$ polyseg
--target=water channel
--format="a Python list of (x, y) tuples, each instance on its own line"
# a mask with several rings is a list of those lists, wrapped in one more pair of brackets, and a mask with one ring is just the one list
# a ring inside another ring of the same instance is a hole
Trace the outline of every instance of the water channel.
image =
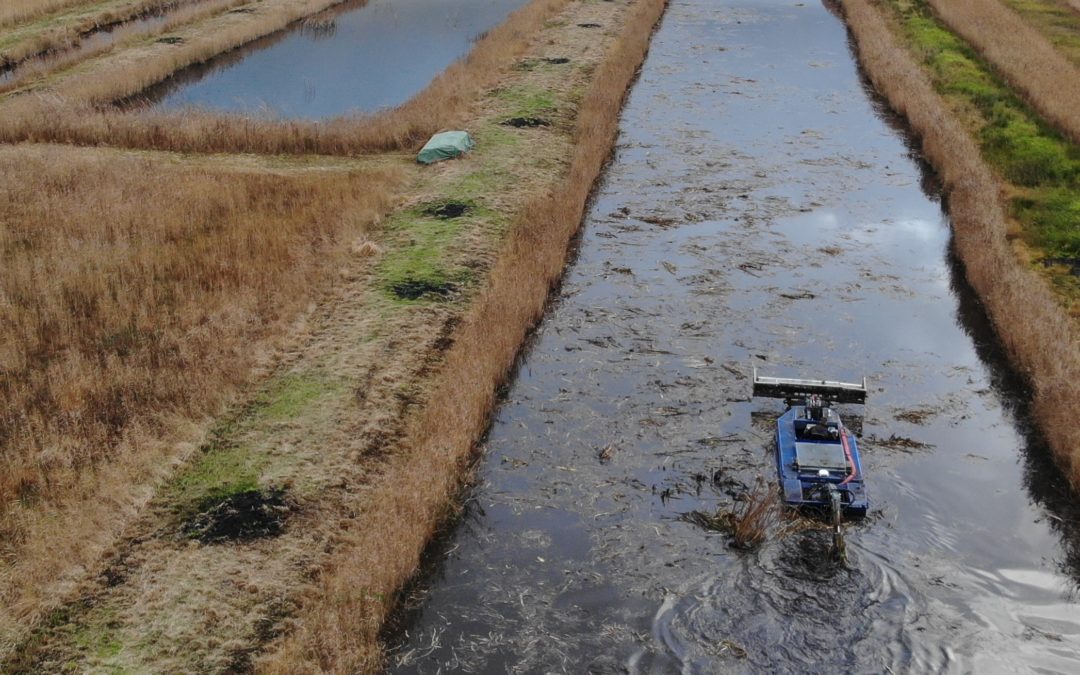
[[(951, 252), (948, 222), (934, 185), (897, 120), (886, 112), (859, 76), (842, 22), (820, 3), (786, 0), (673, 0), (622, 116), (616, 153), (587, 216), (577, 257), (496, 415), (461, 521), (430, 552), (430, 565), (390, 639), (392, 672), (697, 673), (734, 672), (1080, 672), (1078, 513), (1026, 416), (1024, 391), (1008, 368)], [(844, 569), (824, 564), (827, 533), (812, 529), (777, 531), (754, 553), (732, 549), (725, 534), (706, 532), (680, 517), (691, 510), (712, 511), (761, 477), (772, 480), (772, 421), (783, 406), (748, 396), (753, 365), (769, 375), (871, 380), (869, 405), (844, 408), (859, 436), (873, 509), (867, 520), (846, 527), (851, 559)]]
[(354, 113), (368, 113), (402, 104), (425, 88), (445, 68), (468, 53), (476, 39), (503, 21), (514, 10), (525, 4), (525, 0), (350, 0), (326, 12), (180, 72), (123, 104), (171, 109), (189, 107), (284, 118), (323, 119)]

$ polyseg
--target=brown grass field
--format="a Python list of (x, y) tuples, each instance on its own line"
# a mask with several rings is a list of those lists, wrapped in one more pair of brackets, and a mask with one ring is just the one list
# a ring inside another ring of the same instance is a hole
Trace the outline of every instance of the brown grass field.
[(1000, 183), (983, 160), (977, 145), (945, 105), (926, 76), (894, 34), (882, 12), (869, 0), (841, 0), (846, 19), (857, 41), (859, 58), (873, 83), (898, 113), (904, 116), (920, 139), (923, 153), (941, 177), (948, 200), (956, 251), (964, 266), (967, 280), (982, 299), (1009, 357), (1033, 388), (1032, 411), (1063, 471), (1074, 486), (1080, 486), (1080, 431), (1071, 418), (1080, 394), (1080, 342), (1075, 325), (1045, 283), (1019, 260), (1006, 239), (1007, 223), (1002, 205)]
[[(645, 56), (653, 29), (666, 7), (665, 0), (642, 0), (628, 19), (616, 45), (596, 72), (580, 108), (574, 134), (575, 148), (568, 174), (553, 190), (536, 196), (517, 217), (509, 240), (490, 276), (488, 283), (455, 335), (455, 346), (449, 352), (428, 405), (413, 424), (402, 453), (391, 461), (368, 499), (367, 527), (351, 532), (310, 593), (290, 633), (272, 647), (257, 669), (265, 673), (376, 672), (383, 662), (378, 637), (381, 626), (396, 602), (396, 592), (416, 573), (427, 542), (452, 511), (452, 505), (473, 458), (474, 446), (486, 429), (499, 386), (506, 381), (526, 335), (541, 317), (550, 291), (562, 275), (570, 241), (580, 226), (589, 192), (608, 157), (618, 128), (618, 115), (626, 91)], [(393, 539), (382, 533), (393, 530)]]
[(27, 152), (5, 151), (0, 157), (3, 190), (0, 202), (0, 252), (6, 262), (0, 270), (0, 444), (0, 504), (52, 498), (72, 476), (107, 458), (133, 428), (153, 430), (146, 413), (204, 413), (216, 409), (222, 389), (242, 381), (251, 360), (247, 345), (293, 315), (325, 278), (328, 260), (388, 206), (391, 181), (379, 172), (341, 172), (290, 177), (171, 167), (144, 158), (103, 159), (53, 148)]
[[(49, 525), (66, 504), (93, 498), (95, 468), (107, 462), (128, 478), (132, 497), (140, 493), (139, 477), (146, 478), (145, 462), (156, 456), (147, 448), (177, 420), (214, 414), (236, 386), (247, 381), (261, 354), (259, 342), (279, 332), (311, 301), (331, 277), (334, 259), (390, 206), (390, 198), (400, 179), (385, 170), (300, 171), (293, 175), (185, 166), (151, 157), (103, 155), (73, 149), (8, 147), (0, 151), (0, 359), (0, 525), (3, 565), (24, 564), (44, 556), (22, 580), (20, 594), (49, 581), (63, 565), (61, 540), (72, 543), (71, 532)], [(115, 495), (86, 510), (110, 519), (109, 506), (126, 504), (129, 496)]]
[(927, 0), (935, 13), (950, 28), (975, 47), (984, 58), (1001, 74), (1014, 90), (1022, 94), (1028, 104), (1075, 143), (1080, 143), (1080, 70), (1055, 48), (1045, 36), (1022, 20), (1020, 16), (995, 0)]
[[(154, 46), (153, 58), (141, 59), (127, 66), (103, 68), (102, 76), (73, 78), (42, 96), (24, 96), (0, 106), (0, 142), (51, 142), (93, 146), (102, 145), (190, 152), (238, 152), (349, 155), (412, 148), (432, 134), (459, 121), (466, 108), (526, 46), (529, 34), (566, 4), (567, 0), (536, 0), (517, 11), (476, 45), (466, 58), (450, 66), (419, 95), (395, 110), (367, 117), (354, 116), (321, 122), (281, 121), (201, 112), (127, 112), (97, 105), (136, 93), (183, 67), (276, 30), (295, 19), (302, 9), (284, 4), (278, 13), (267, 11), (256, 20), (235, 22), (203, 39), (190, 41), (177, 51)], [(305, 0), (305, 13), (330, 4), (332, 0)]]

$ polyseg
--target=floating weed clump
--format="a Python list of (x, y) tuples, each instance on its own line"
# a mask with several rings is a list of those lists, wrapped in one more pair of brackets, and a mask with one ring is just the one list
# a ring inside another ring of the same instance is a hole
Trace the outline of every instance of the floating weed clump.
[(754, 490), (741, 494), (733, 506), (729, 507), (720, 506), (715, 513), (692, 511), (683, 515), (682, 519), (710, 531), (730, 534), (732, 547), (747, 550), (755, 549), (765, 540), (778, 522), (780, 510), (776, 490), (759, 478)]

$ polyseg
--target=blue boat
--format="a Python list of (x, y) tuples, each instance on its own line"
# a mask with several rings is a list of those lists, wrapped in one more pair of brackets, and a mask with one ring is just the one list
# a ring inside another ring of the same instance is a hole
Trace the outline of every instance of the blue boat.
[(753, 395), (784, 399), (788, 408), (776, 421), (776, 459), (780, 491), (784, 502), (792, 507), (817, 509), (829, 514), (834, 525), (838, 528), (842, 517), (862, 517), (870, 506), (865, 491), (863, 471), (855, 436), (844, 425), (833, 405), (840, 403), (865, 403), (867, 391), (865, 378), (861, 384), (821, 380), (766, 377), (759, 376), (755, 368), (753, 380)]

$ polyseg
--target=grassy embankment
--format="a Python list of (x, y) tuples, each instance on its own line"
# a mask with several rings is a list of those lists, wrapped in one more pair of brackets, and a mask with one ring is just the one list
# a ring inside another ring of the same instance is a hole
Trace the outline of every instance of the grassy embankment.
[[(1011, 217), (1018, 226), (1010, 232), (1020, 237), (1038, 261), (1080, 261), (1080, 149), (1039, 116), (1025, 103), (1031, 96), (1020, 97), (997, 74), (996, 69), (967, 44), (940, 24), (923, 3), (895, 2), (894, 6), (903, 25), (906, 37), (921, 56), (937, 90), (962, 118), (979, 143), (983, 156), (1008, 185)], [(1076, 319), (1080, 317), (1080, 281), (1063, 265), (1048, 271), (1064, 303)], [(1043, 98), (1050, 97), (1049, 82), (1029, 89)], [(1070, 114), (1080, 121), (1080, 107)]]
[[(14, 106), (9, 98), (5, 114), (13, 122), (22, 114), (46, 113), (60, 115), (76, 104), (88, 105), (82, 114), (95, 108), (92, 104), (107, 104), (116, 99), (139, 91), (185, 66), (200, 62), (221, 52), (281, 29), (291, 23), (340, 3), (344, 0), (250, 0), (244, 12), (233, 12), (194, 22), (178, 34), (170, 36), (178, 39), (166, 43), (147, 38), (137, 51), (134, 44), (112, 60), (88, 59), (77, 68), (28, 83), (19, 91), (25, 93), (37, 90), (48, 91), (53, 99), (58, 97), (64, 100), (45, 103), (32, 96), (19, 98)], [(41, 126), (53, 126), (66, 118), (60, 117)], [(196, 4), (191, 11), (199, 11)]]
[(1011, 225), (1002, 198), (1002, 177), (1015, 181), (1018, 192), (1008, 208), (1024, 220), (1022, 235), (1046, 250), (1075, 256), (1077, 231), (1061, 218), (1055, 204), (1074, 199), (1076, 150), (1029, 112), (1021, 100), (999, 81), (974, 51), (933, 19), (922, 3), (877, 5), (873, 0), (842, 0), (845, 16), (857, 42), (860, 60), (875, 86), (908, 121), (920, 139), (923, 153), (942, 178), (953, 226), (954, 244), (967, 278), (984, 303), (1011, 360), (1032, 386), (1032, 411), (1067, 479), (1080, 487), (1080, 434), (1070, 416), (1080, 393), (1080, 354), (1075, 317), (1070, 317), (1061, 299), (1010, 244)]
[[(127, 0), (123, 2), (94, 3), (59, 16), (51, 16), (41, 21), (5, 30), (0, 34), (0, 62), (19, 66), (17, 71), (0, 85), (0, 94), (21, 89), (29, 84), (88, 59), (118, 50), (134, 41), (155, 38), (183, 26), (250, 3), (252, 0)], [(110, 27), (110, 40), (86, 47), (83, 41), (87, 34), (101, 27)], [(144, 25), (131, 21), (149, 13), (164, 14), (164, 20)]]
[(538, 0), (531, 2), (479, 41), (467, 57), (452, 65), (417, 96), (397, 109), (370, 116), (351, 116), (324, 121), (276, 120), (186, 111), (157, 111), (123, 112), (107, 104), (132, 95), (164, 79), (181, 68), (260, 37), (342, 0), (265, 0), (249, 15), (228, 14), (190, 25), (173, 34), (184, 41), (173, 45), (150, 42), (101, 59), (93, 59), (33, 86), (44, 95), (11, 97), (0, 101), (0, 142), (52, 142), (94, 146), (105, 145), (189, 152), (237, 152), (350, 155), (407, 149), (439, 130), (457, 123), (466, 108), (522, 49), (530, 27), (540, 25), (566, 4), (566, 0)]
[[(228, 236), (254, 237), (260, 216), (267, 224), (294, 217), (298, 226), (315, 227), (307, 218), (317, 212), (331, 230), (338, 227), (333, 208), (344, 208), (351, 199), (385, 207), (389, 181), (379, 172), (350, 181), (336, 176), (320, 187), (278, 178), (187, 173), (174, 170), (152, 179), (158, 165), (148, 160), (145, 168), (129, 158), (113, 163), (113, 154), (96, 161), (54, 150), (55, 158), (47, 168), (31, 154), (25, 171), (15, 171), (17, 159), (8, 159), (3, 233), (5, 264), (4, 383), (3, 475), (0, 479), (0, 503), (35, 504), (64, 499), (72, 476), (108, 456), (143, 410), (214, 410), (217, 386), (213, 377), (203, 380), (202, 363), (228, 381), (249, 362), (244, 358), (227, 365), (222, 359), (254, 335), (260, 321), (289, 314), (289, 292), (266, 293), (256, 307), (213, 329), (235, 334), (236, 341), (204, 335), (184, 321), (207, 320), (215, 306), (244, 308), (255, 289), (267, 289), (286, 279), (306, 279), (317, 267), (301, 250), (289, 273), (275, 267), (297, 235), (289, 227), (250, 248), (251, 259), (215, 258), (215, 236), (230, 244)], [(479, 42), (472, 57), (455, 65), (420, 96), (411, 121), (427, 129), (467, 105), (466, 96), (493, 79), (525, 46), (529, 34), (559, 8), (566, 0), (540, 0), (518, 13)], [(285, 199), (276, 215), (259, 207), (259, 194), (273, 195), (278, 189)], [(17, 517), (0, 518), (7, 526), (8, 548), (19, 545)], [(205, 115), (201, 122), (227, 127), (240, 121)], [(76, 181), (67, 160), (86, 171), (83, 181)], [(175, 209), (170, 209), (169, 196), (176, 188), (182, 196)], [(117, 234), (107, 223), (129, 223), (128, 231)], [(133, 225), (143, 219), (151, 220), (157, 229), (144, 230)], [(50, 219), (62, 218), (69, 227), (45, 227)], [(302, 297), (305, 285), (290, 282), (290, 291)], [(231, 45), (231, 33), (223, 39), (208, 39), (208, 43)], [(421, 121), (428, 107), (444, 112)], [(198, 383), (204, 396), (183, 388)], [(404, 143), (420, 132), (414, 131), (396, 139)], [(266, 20), (259, 20), (254, 32), (267, 30)], [(45, 269), (60, 270), (71, 276), (44, 274)], [(225, 248), (220, 254), (236, 256), (243, 252)], [(184, 232), (202, 222), (205, 231)], [(330, 233), (311, 231), (321, 241)], [(131, 197), (146, 192), (147, 201)]]
[(38, 17), (61, 10), (89, 3), (93, 0), (7, 0), (0, 9), (0, 27), (6, 27), (19, 22)]
[(154, 13), (162, 13), (184, 5), (196, 4), (204, 0), (89, 0), (78, 5), (32, 19), (5, 26), (0, 34), (0, 63), (11, 65), (33, 56), (68, 48), (78, 43), (83, 36), (98, 29), (116, 26), (134, 18)]
[[(175, 458), (184, 454), (184, 450), (152, 448), (146, 433), (138, 435), (149, 443), (123, 451), (122, 456), (133, 459), (132, 465), (101, 460), (118, 456), (118, 447), (127, 435), (145, 431), (142, 414), (158, 414), (159, 400), (139, 389), (109, 405), (121, 414), (102, 421), (91, 416), (69, 415), (67, 425), (39, 439), (35, 434), (43, 429), (41, 419), (48, 416), (46, 410), (55, 405), (53, 394), (41, 396), (39, 400), (26, 401), (25, 388), (5, 380), (5, 388), (12, 396), (12, 413), (30, 432), (14, 434), (22, 448), (4, 449), (13, 468), (18, 464), (21, 469), (11, 472), (10, 490), (27, 498), (14, 500), (12, 509), (5, 509), (6, 538), (5, 578), (0, 594), (4, 601), (3, 624), (5, 637), (18, 633), (27, 620), (40, 615), (41, 610), (56, 603), (70, 582), (68, 572), (93, 565), (96, 557), (104, 552), (109, 541), (123, 529), (123, 523), (135, 515), (138, 503), (146, 500), (149, 487), (167, 472)], [(474, 74), (478, 81), (494, 77), (512, 63), (515, 55), (523, 50), (533, 30), (560, 7), (562, 0), (533, 3), (478, 43), (473, 57), (451, 69), (458, 80), (467, 80)], [(108, 361), (112, 340), (103, 338), (98, 353), (83, 354), (52, 348), (38, 356), (38, 372), (49, 374), (48, 387), (56, 380), (58, 389), (63, 389), (63, 379), (85, 380), (86, 364), (101, 364)], [(155, 368), (172, 364), (162, 357), (138, 352), (127, 346), (123, 357), (145, 356), (146, 368), (133, 374), (144, 379), (142, 387), (167, 389), (164, 382), (172, 379), (166, 368), (157, 373)], [(197, 393), (175, 391), (178, 401), (167, 413), (183, 419), (186, 404), (189, 411), (211, 410), (221, 390), (214, 388), (213, 377), (205, 381), (207, 397), (200, 400)], [(462, 92), (445, 85), (427, 94), (428, 105), (437, 106), (440, 93), (446, 97), (444, 109), (460, 111), (468, 102), (462, 98), (476, 87), (462, 87)], [(252, 338), (255, 326), (245, 323), (236, 327), (240, 342), (226, 340), (215, 343), (226, 352)], [(28, 217), (24, 211), (36, 208), (45, 211), (58, 206), (27, 198), (24, 204), (11, 203), (16, 220)], [(110, 188), (107, 175), (100, 180), (104, 195), (119, 192), (127, 195), (140, 194), (139, 183)], [(29, 281), (39, 286), (24, 288), (24, 292), (43, 299), (49, 294), (48, 281), (39, 275)], [(243, 372), (244, 360), (227, 364), (218, 353), (209, 362), (227, 366), (222, 374), (225, 378)], [(266, 221), (273, 222), (297, 215), (296, 211), (311, 206), (292, 202), (281, 206), (281, 213)], [(178, 355), (173, 360), (191, 356), (192, 346), (185, 342), (185, 336), (163, 336), (176, 338), (172, 348)], [(74, 410), (96, 406), (95, 400), (67, 397), (64, 407)], [(154, 278), (138, 278), (119, 266), (112, 269), (126, 284), (158, 280)], [(12, 342), (13, 368), (28, 368), (31, 362), (18, 352), (22, 347)], [(214, 218), (222, 217), (227, 224), (232, 206), (231, 202), (219, 207), (210, 206)], [(116, 167), (131, 171), (130, 181), (136, 180), (135, 174), (157, 174), (157, 167), (151, 164), (151, 171), (132, 171), (131, 163), (117, 162)], [(83, 300), (93, 310), (109, 305), (110, 299), (93, 296)], [(178, 238), (198, 247), (205, 246), (196, 233), (178, 234)], [(146, 177), (148, 194), (159, 194), (159, 177)], [(167, 300), (173, 299), (177, 289), (168, 287), (167, 278), (158, 292)], [(151, 201), (150, 206), (166, 214), (174, 204), (167, 201)], [(82, 200), (92, 205), (94, 195), (76, 190), (74, 206)], [(291, 291), (299, 296), (312, 290), (308, 285), (295, 283)], [(122, 338), (128, 326), (101, 326)], [(90, 445), (82, 442), (89, 436), (105, 439), (105, 445)], [(103, 171), (114, 155), (90, 166)], [(158, 339), (152, 326), (139, 325), (151, 336), (145, 340)], [(98, 207), (88, 211), (109, 217), (113, 214)], [(377, 201), (384, 195), (374, 189), (367, 197)], [(73, 485), (65, 478), (79, 474), (79, 484)], [(191, 336), (199, 337), (199, 329), (208, 330), (205, 324), (192, 330)], [(114, 289), (108, 284), (93, 287), (111, 293)], [(57, 242), (57, 247), (79, 248), (76, 244)], [(68, 194), (64, 192), (52, 195), (58, 203)], [(275, 315), (286, 316), (288, 308), (282, 306)], [(37, 191), (28, 188), (23, 191), (44, 195), (48, 190)], [(130, 243), (121, 239), (111, 240), (122, 247)], [(71, 527), (80, 530), (79, 536), (71, 537)], [(103, 389), (108, 389), (112, 381), (99, 382)], [(18, 412), (23, 402), (29, 406), (23, 414)], [(248, 322), (256, 323), (259, 316), (248, 316)], [(128, 484), (126, 489), (109, 490), (121, 484)], [(123, 215), (131, 220), (140, 216), (134, 213)], [(173, 208), (183, 217), (185, 207)], [(151, 211), (142, 215), (148, 219), (154, 218)], [(333, 190), (334, 181), (328, 181), (327, 188)], [(65, 160), (58, 157), (56, 165), (63, 165)], [(65, 348), (64, 342), (56, 342), (56, 347)], [(211, 184), (222, 179), (206, 178)], [(88, 386), (81, 393), (94, 393)], [(198, 370), (190, 376), (198, 381)], [(43, 443), (49, 440), (56, 441), (59, 445)], [(327, 204), (340, 203), (331, 198)], [(300, 165), (310, 162), (300, 158)], [(138, 334), (136, 342), (146, 337)], [(22, 395), (21, 403), (14, 400)], [(54, 215), (64, 211), (62, 206)]]

